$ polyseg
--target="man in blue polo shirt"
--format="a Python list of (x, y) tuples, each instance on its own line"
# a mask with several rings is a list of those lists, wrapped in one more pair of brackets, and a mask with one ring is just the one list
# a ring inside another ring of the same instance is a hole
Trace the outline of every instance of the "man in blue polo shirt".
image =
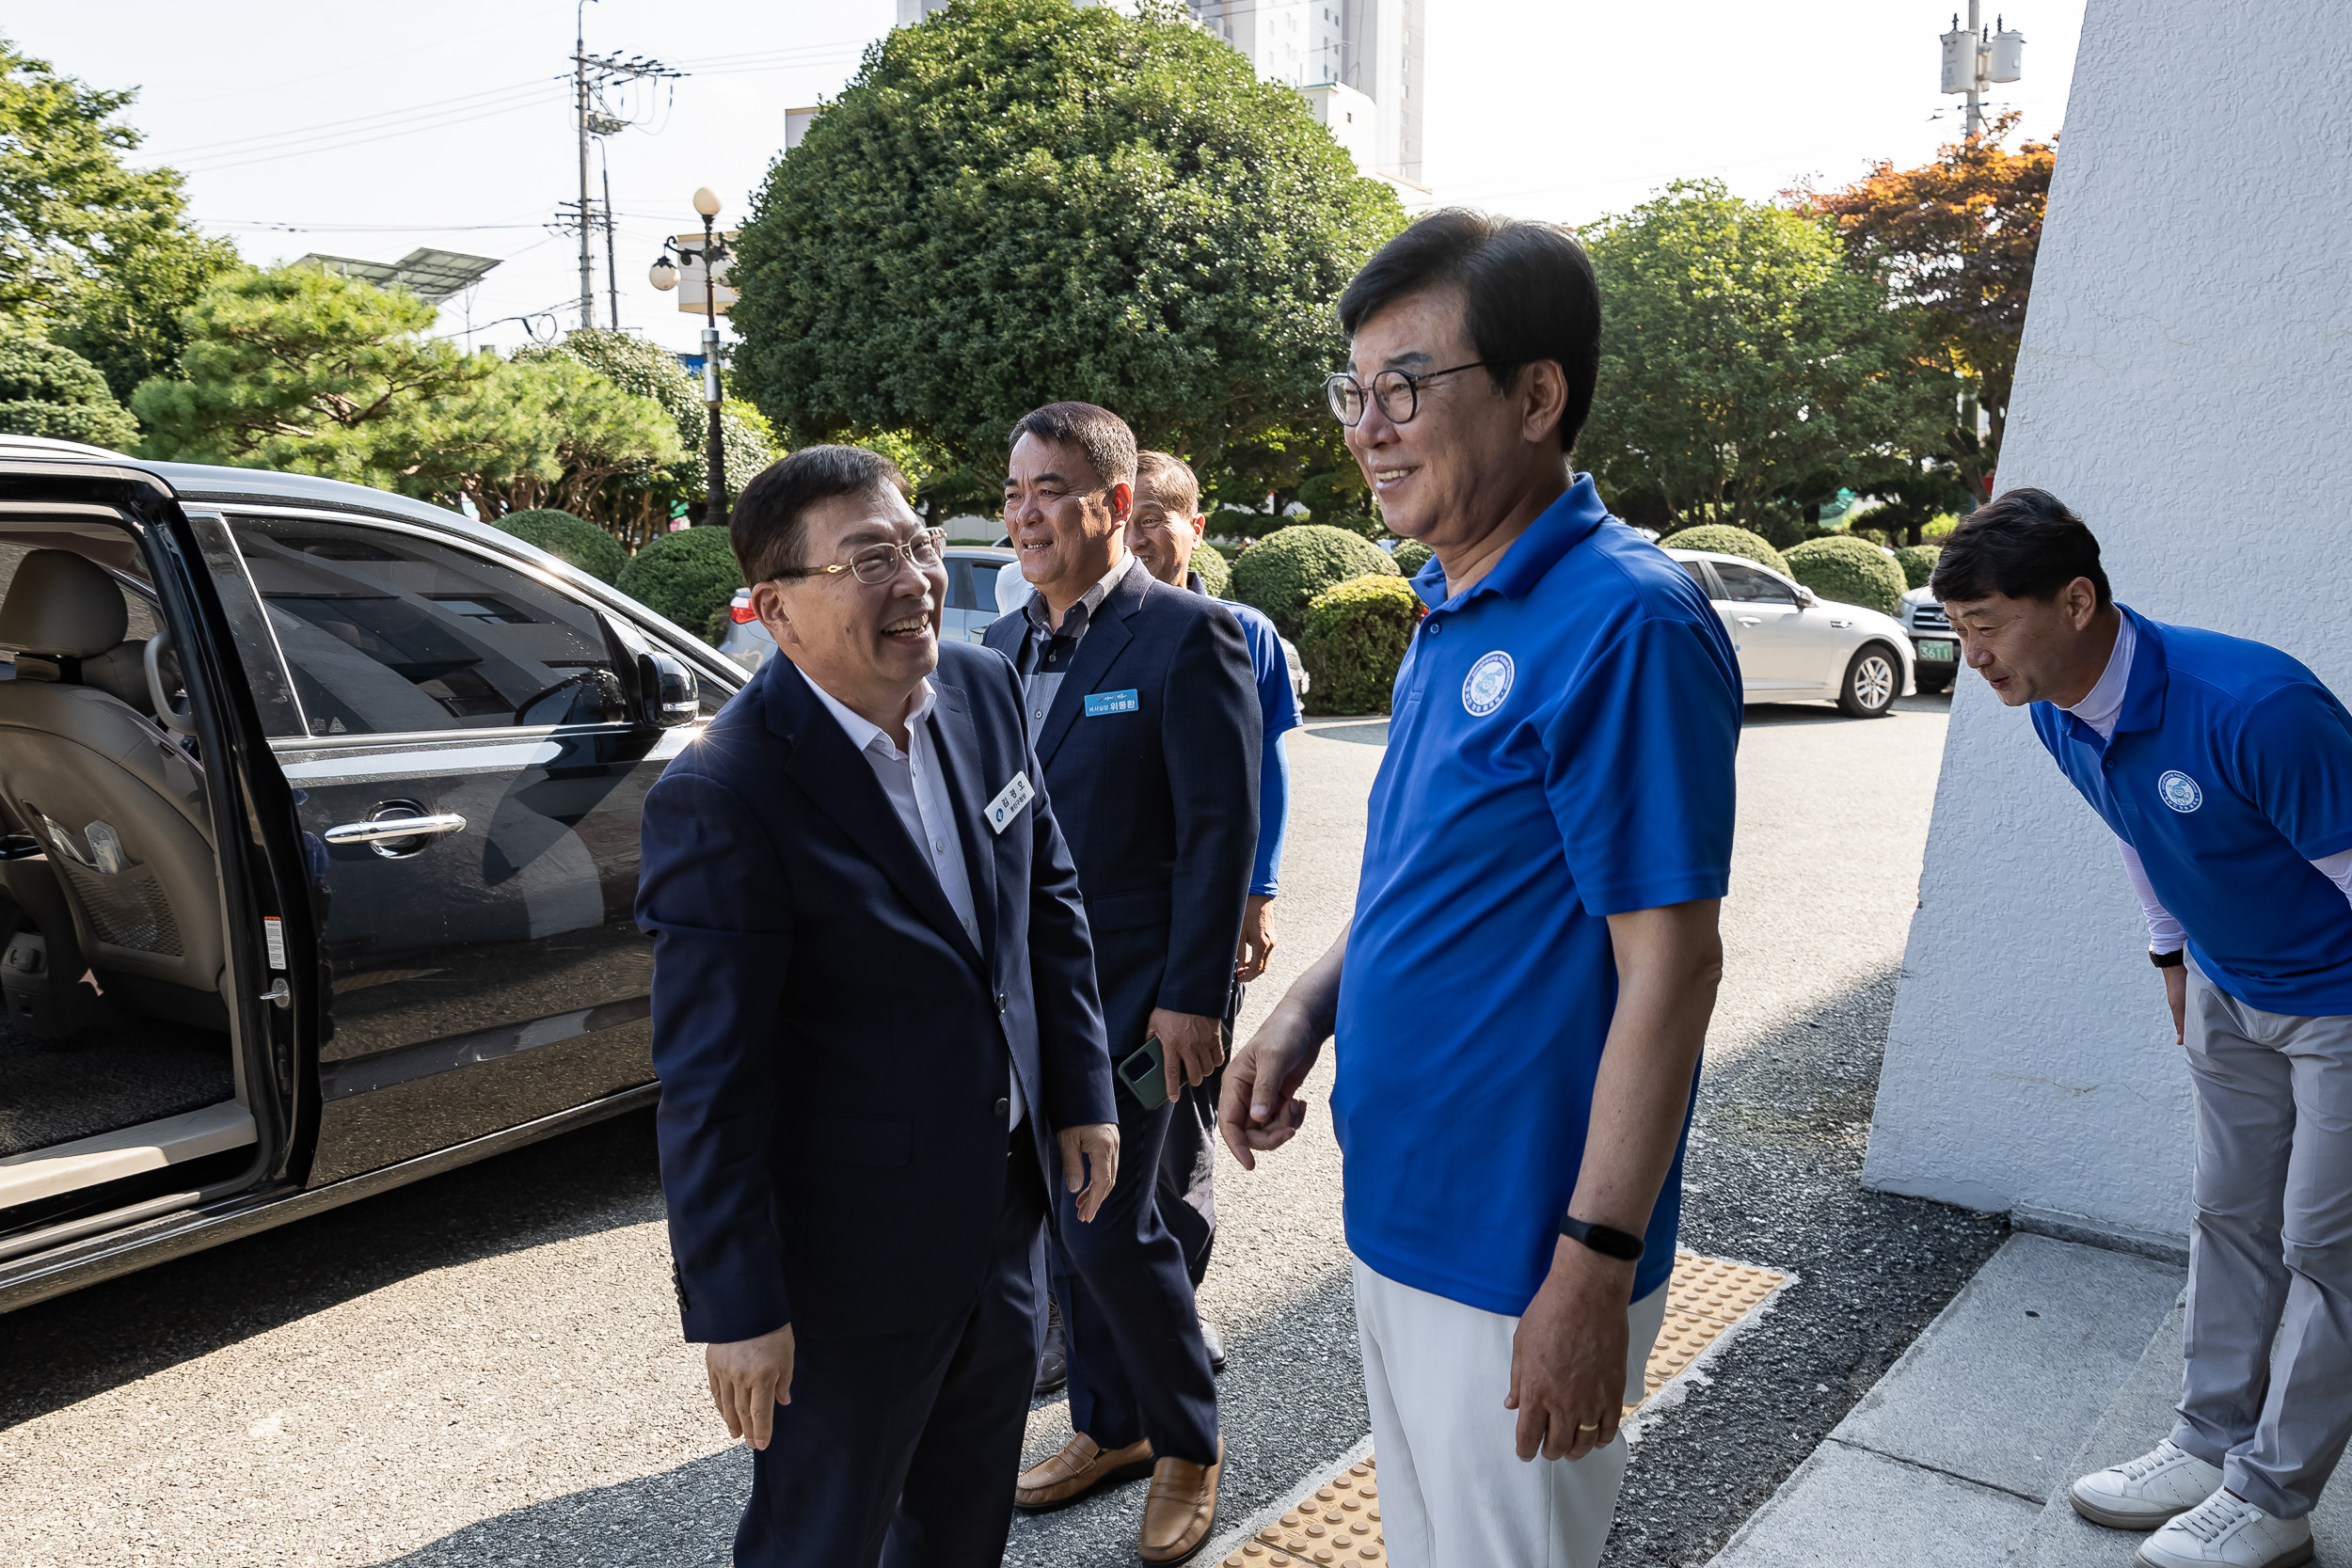
[(2147, 1568), (2280, 1568), (2312, 1560), (2309, 1514), (2352, 1436), (2352, 716), (2305, 665), (2262, 643), (2153, 621), (2114, 602), (2091, 531), (2046, 491), (2018, 488), (1974, 513), (1947, 541), (1931, 581), (1974, 667), (2006, 705), (2030, 705), (2035, 733), (2112, 832), (2143, 913), (2192, 1081), (2197, 1135), (2184, 1391), (2174, 1430), (2148, 1454), (2074, 1481), (2069, 1498), (2083, 1516), (2115, 1528), (2153, 1531), (2136, 1555)]
[(1626, 1465), (1620, 1408), (1642, 1396), (1644, 1364), (1661, 1320), (1678, 1213), (1680, 1152), (1722, 961), (1716, 914), (1728, 879), (1740, 689), (1734, 653), (1706, 600), (1672, 561), (1612, 517), (1566, 457), (1594, 396), (1599, 332), (1598, 291), (1582, 251), (1560, 230), (1449, 210), (1422, 219), (1379, 251), (1342, 297), (1351, 359), (1327, 389), (1390, 528), (1436, 552), (1413, 585), (1430, 608), (1399, 671), (1351, 930), (1295, 985), (1228, 1069), (1219, 1123), (1241, 1164), (1288, 1140), (1306, 1114), (1295, 1091), (1333, 1034), (1340, 1064), (1332, 1110), (1344, 1159), (1344, 1209), (1389, 1556), (1405, 1568), (1597, 1564)]
[[(1222, 1027), (1229, 1053), (1233, 1021), (1248, 983), (1262, 976), (1276, 943), (1273, 917), (1287, 821), (1289, 771), (1281, 737), (1303, 722), (1283, 641), (1271, 619), (1250, 606), (1218, 599), (1241, 625), (1249, 657), (1262, 720), (1257, 844), (1235, 967), (1235, 988)], [(1197, 1290), (1204, 1278), (1216, 1233), (1214, 1140), (1210, 1136), (1224, 1075), (1221, 1070), (1187, 1091), (1164, 1145), (1158, 1177), (1162, 1218), (1185, 1248), (1188, 1272)], [(1207, 590), (1189, 563), (1203, 543), (1207, 518), (1200, 510), (1200, 481), (1191, 467), (1170, 453), (1145, 450), (1137, 454), (1134, 501), (1124, 533), (1127, 547), (1158, 580), (1202, 594)], [(1223, 1371), (1224, 1356), (1219, 1335), (1204, 1321), (1202, 1328), (1214, 1369)]]

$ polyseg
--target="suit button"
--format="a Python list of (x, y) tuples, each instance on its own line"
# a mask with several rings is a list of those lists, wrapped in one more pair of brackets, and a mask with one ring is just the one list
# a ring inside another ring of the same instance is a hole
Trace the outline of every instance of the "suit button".
[(1006, 993), (999, 991), (995, 996), (995, 1004), (998, 1011), (1002, 1013), (1007, 1010), (1008, 1001)]
[(1009, 1098), (998, 1098), (994, 1103), (994, 1113), (1000, 1118), (1007, 1117), (1009, 1111)]

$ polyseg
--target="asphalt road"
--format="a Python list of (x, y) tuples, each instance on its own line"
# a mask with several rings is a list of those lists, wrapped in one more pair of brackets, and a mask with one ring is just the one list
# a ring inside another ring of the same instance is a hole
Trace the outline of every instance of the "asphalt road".
[[(0, 1319), (0, 1564), (723, 1564), (748, 1469), (707, 1408), (697, 1351), (677, 1342), (648, 1119), (638, 1116)], [(1851, 722), (1824, 705), (1753, 709), (1742, 747), (1739, 855), (1727, 914), (1728, 968), (1692, 1158), (1686, 1234), (1702, 1248), (1799, 1272), (1799, 1287), (1638, 1449), (1613, 1563), (1696, 1561), (1784, 1476), (1997, 1241), (1998, 1223), (1854, 1188), (1894, 974), (1901, 957), (1946, 724), (1944, 699), (1906, 699), (1890, 720)], [(1239, 1519), (1359, 1440), (1365, 1428), (1340, 1224), (1326, 1057), (1306, 1132), (1253, 1177), (1228, 1164), (1220, 1178), (1221, 1237), (1201, 1302), (1227, 1339), (1225, 1518)], [(1251, 991), (1243, 1030), (1339, 931), (1352, 899), (1366, 796), (1386, 736), (1379, 721), (1324, 722), (1291, 739), (1296, 792), (1273, 974)], [(1016, 1525), (1008, 1562), (1061, 1565), (1131, 1561), (1140, 1487)], [(1030, 1453), (1050, 1453), (1068, 1433), (1058, 1400), (1032, 1413)]]

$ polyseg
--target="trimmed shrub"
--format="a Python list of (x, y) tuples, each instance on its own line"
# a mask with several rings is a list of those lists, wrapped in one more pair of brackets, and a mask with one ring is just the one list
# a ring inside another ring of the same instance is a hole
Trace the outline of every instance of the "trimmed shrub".
[(1230, 598), (1232, 570), (1221, 552), (1203, 544), (1195, 547), (1189, 559), (1190, 569), (1199, 576), (1204, 588), (1210, 595), (1220, 598)]
[(1310, 600), (1350, 578), (1367, 575), (1398, 575), (1395, 562), (1369, 540), (1343, 530), (1325, 525), (1306, 524), (1281, 529), (1245, 551), (1233, 564), (1231, 596), (1267, 614), (1283, 636), (1298, 640)]
[(1903, 570), (1879, 547), (1851, 536), (1834, 535), (1805, 542), (1787, 552), (1788, 573), (1826, 600), (1860, 606), (1892, 615), (1907, 587)]
[(1661, 538), (1659, 543), (1661, 548), (1676, 548), (1732, 555), (1756, 562), (1784, 575), (1793, 575), (1788, 559), (1766, 539), (1747, 530), (1724, 524), (1708, 524), (1686, 529)]
[(1917, 589), (1928, 585), (1941, 552), (1941, 546), (1924, 544), (1897, 549), (1895, 560), (1905, 577), (1908, 589)]
[(81, 356), (14, 326), (0, 325), (0, 432), (77, 442), (128, 453), (137, 444), (137, 420), (118, 402), (99, 370)]
[(733, 552), (728, 529), (699, 526), (660, 535), (641, 548), (616, 577), (615, 587), (682, 627), (696, 631), (707, 630), (713, 610), (724, 608), (742, 582), (740, 568)]
[(1418, 540), (1400, 539), (1391, 553), (1391, 559), (1401, 575), (1408, 578), (1415, 577), (1433, 556), (1435, 551)]
[(535, 508), (510, 513), (497, 521), (495, 527), (583, 571), (608, 584), (614, 584), (630, 559), (619, 542), (605, 531), (566, 511), (551, 508)]
[(1306, 609), (1299, 642), (1301, 658), (1311, 677), (1307, 704), (1311, 712), (1339, 714), (1386, 712), (1390, 706), (1397, 673), (1425, 608), (1406, 581), (1392, 573), (1370, 573), (1344, 580), (1313, 597)]

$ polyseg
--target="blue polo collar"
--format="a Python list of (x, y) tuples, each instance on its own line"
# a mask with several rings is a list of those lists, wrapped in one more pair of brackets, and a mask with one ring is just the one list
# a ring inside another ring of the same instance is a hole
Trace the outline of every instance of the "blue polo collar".
[(1432, 610), (1454, 610), (1487, 592), (1516, 600), (1530, 592), (1565, 554), (1590, 535), (1610, 514), (1598, 497), (1591, 474), (1573, 475), (1571, 486), (1547, 509), (1513, 542), (1496, 566), (1463, 594), (1448, 600), (1443, 564), (1434, 556), (1411, 580), (1412, 589)]
[[(2169, 672), (2157, 625), (2119, 603), (2117, 609), (2131, 621), (2135, 635), (2134, 655), (2114, 732), (2117, 736), (2128, 731), (2152, 730), (2161, 727)], [(2092, 728), (2070, 712), (2065, 714), (2067, 735), (2094, 752), (2104, 752), (2112, 743), (2112, 739), (2103, 740)]]
[(2169, 670), (2158, 625), (2118, 603), (2119, 610), (2132, 620), (2137, 639), (2132, 669), (2116, 728), (2118, 734), (2130, 730), (2155, 729), (2163, 722)]

